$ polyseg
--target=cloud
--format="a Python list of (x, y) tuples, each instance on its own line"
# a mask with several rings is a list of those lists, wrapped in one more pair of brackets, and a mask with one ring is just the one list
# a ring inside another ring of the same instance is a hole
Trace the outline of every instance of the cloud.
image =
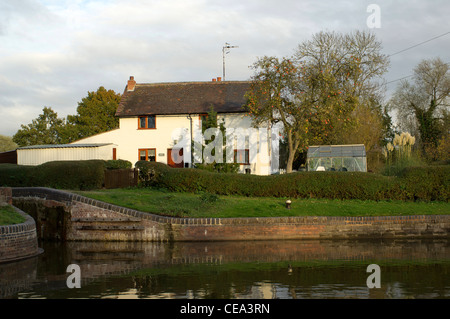
[(14, 45), (18, 43), (17, 39), (24, 39), (28, 41), (34, 41), (46, 32), (50, 30), (60, 22), (57, 16), (46, 7), (37, 1), (33, 0), (20, 0), (12, 1), (2, 0), (0, 3), (0, 36), (4, 37), (8, 37), (8, 40), (13, 40)]

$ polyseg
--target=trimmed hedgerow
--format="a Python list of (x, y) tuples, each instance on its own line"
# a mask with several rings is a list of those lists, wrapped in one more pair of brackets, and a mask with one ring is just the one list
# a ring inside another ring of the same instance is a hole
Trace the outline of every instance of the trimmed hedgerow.
[(165, 188), (172, 191), (183, 192), (207, 192), (220, 195), (235, 195), (257, 197), (323, 198), (336, 199), (387, 200), (423, 200), (428, 201), (433, 200), (448, 201), (449, 193), (448, 168), (424, 169), (422, 173), (411, 171), (404, 172), (404, 177), (392, 177), (360, 172), (300, 172), (289, 174), (264, 176), (237, 174), (216, 173), (195, 169), (183, 169), (171, 168), (161, 163), (139, 162), (135, 165), (141, 172), (140, 176), (145, 186), (152, 186)]
[(86, 190), (102, 188), (104, 181), (104, 172), (106, 168), (105, 161), (99, 160), (88, 160), (86, 161), (58, 161), (45, 163), (37, 166), (7, 165), (0, 165), (0, 185), (14, 187), (47, 187), (61, 189)]
[(448, 201), (450, 190), (450, 165), (445, 165), (441, 166), (411, 167), (406, 168), (399, 173), (399, 177), (405, 181), (405, 188), (408, 193), (409, 199), (418, 199), (432, 201)]
[(82, 190), (102, 188), (105, 177), (105, 162), (101, 160), (88, 160), (86, 161), (58, 161), (45, 163), (36, 167), (36, 172), (37, 182), (42, 186), (44, 186), (61, 189), (78, 189)]
[(106, 161), (106, 168), (111, 170), (114, 169), (131, 169), (132, 167), (132, 163), (126, 160), (122, 160), (118, 159), (120, 160), (110, 160)]
[(0, 186), (20, 187), (35, 186), (33, 178), (34, 174), (35, 166), (21, 166), (13, 164), (0, 164)]

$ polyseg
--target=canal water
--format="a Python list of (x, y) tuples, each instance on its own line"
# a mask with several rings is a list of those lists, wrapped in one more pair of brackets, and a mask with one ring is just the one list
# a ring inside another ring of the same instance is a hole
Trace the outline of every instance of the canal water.
[[(159, 243), (125, 242), (69, 242), (65, 243), (41, 242), (44, 253), (34, 258), (0, 265), (0, 299), (42, 298), (49, 299), (87, 298), (116, 299), (302, 299), (342, 299), (346, 298), (369, 299), (437, 299), (450, 298), (450, 241), (442, 240), (348, 241), (292, 241), (219, 242)], [(372, 263), (379, 266), (380, 288), (368, 288), (367, 279), (373, 274), (367, 270)], [(67, 271), (68, 265), (79, 265), (80, 288), (68, 288), (68, 280), (72, 273)]]

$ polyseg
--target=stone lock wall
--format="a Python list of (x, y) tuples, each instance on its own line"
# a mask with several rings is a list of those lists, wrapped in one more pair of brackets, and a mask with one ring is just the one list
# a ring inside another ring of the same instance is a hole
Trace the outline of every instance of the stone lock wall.
[(10, 188), (1, 188), (0, 186), (0, 205), (12, 205), (12, 189)]
[[(18, 224), (0, 226), (0, 262), (7, 262), (30, 257), (35, 256), (41, 252), (38, 245), (35, 220), (32, 217), (20, 210), (14, 207), (18, 213), (25, 218), (25, 222)], [(0, 188), (0, 204), (12, 204), (12, 193), (10, 188)]]
[(156, 215), (148, 214), (98, 201), (74, 194), (57, 190), (44, 188), (14, 188), (13, 193), (13, 204), (27, 212), (36, 219), (38, 233), (40, 238), (48, 240), (78, 241), (167, 241), (171, 239), (171, 235), (165, 230), (170, 229), (168, 222), (162, 217)]
[(375, 217), (313, 217), (239, 218), (176, 218), (154, 215), (105, 203), (78, 195), (48, 188), (14, 188), (13, 193), (13, 201), (15, 205), (35, 216), (38, 226), (38, 233), (45, 237), (62, 240), (149, 241), (206, 241), (296, 239), (330, 239), (437, 238), (450, 238), (450, 215), (381, 216)]
[(368, 217), (290, 217), (268, 218), (251, 218), (219, 219), (210, 224), (178, 225), (172, 225), (175, 230), (175, 240), (253, 240), (276, 239), (385, 239), (390, 238), (394, 239), (419, 238), (450, 238), (450, 215), (438, 215), (434, 216), (418, 215), (416, 216), (390, 216)]

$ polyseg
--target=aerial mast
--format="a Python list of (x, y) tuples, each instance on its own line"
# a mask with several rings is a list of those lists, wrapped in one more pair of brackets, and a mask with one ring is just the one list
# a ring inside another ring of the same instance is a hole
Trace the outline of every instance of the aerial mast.
[(223, 52), (223, 81), (225, 81), (225, 57), (230, 51), (230, 49), (235, 48), (240, 48), (237, 46), (232, 46), (228, 43), (225, 43), (225, 45), (222, 50)]

